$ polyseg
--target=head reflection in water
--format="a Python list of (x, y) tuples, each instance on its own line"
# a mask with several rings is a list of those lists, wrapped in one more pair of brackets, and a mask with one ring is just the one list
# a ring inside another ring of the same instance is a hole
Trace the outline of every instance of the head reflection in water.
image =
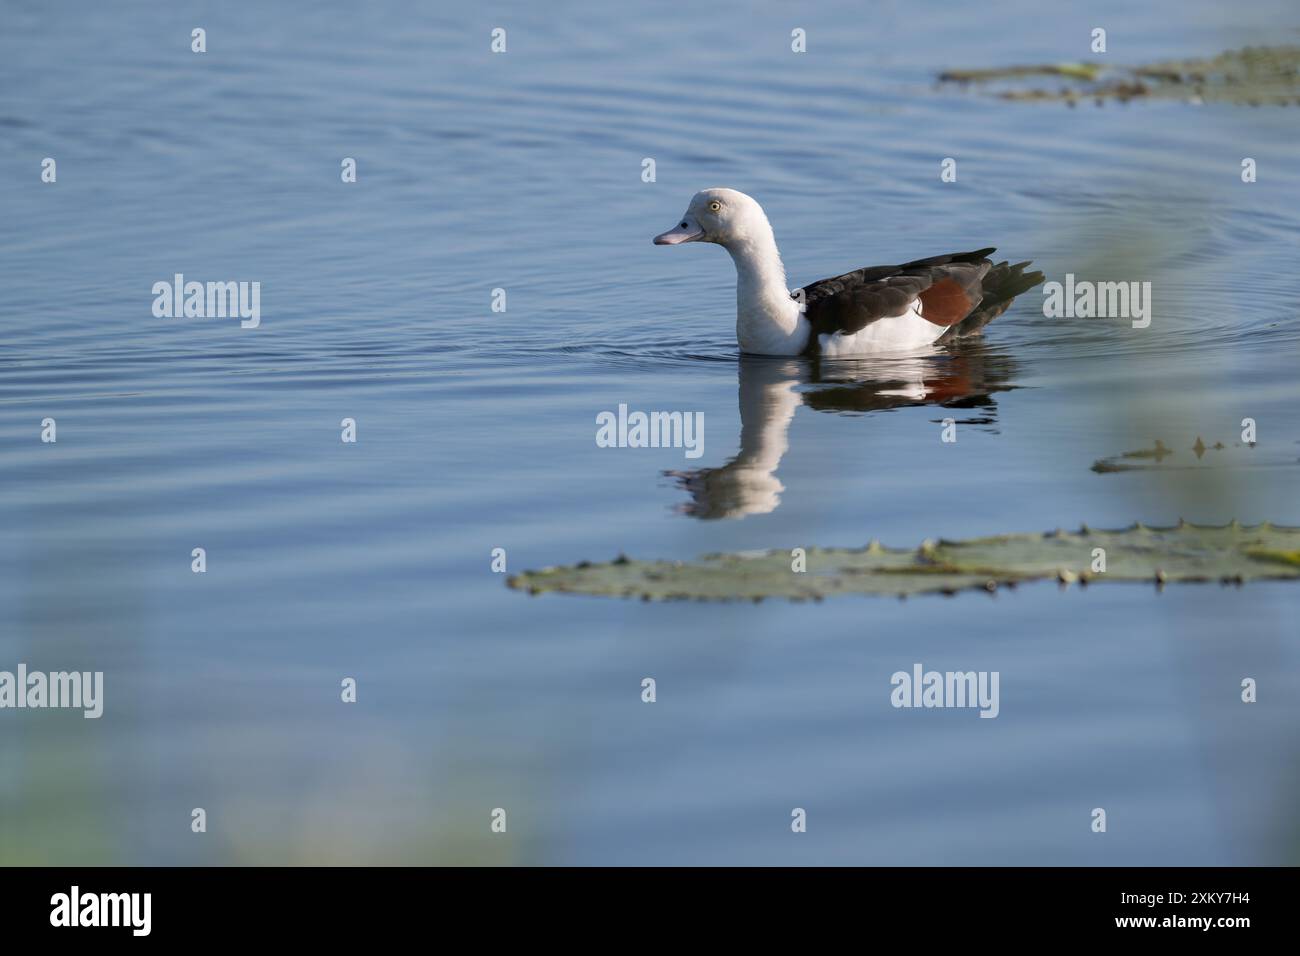
[[(983, 414), (966, 422), (986, 426), (996, 422), (995, 392), (1008, 390), (1016, 367), (1010, 358), (979, 343), (968, 342), (909, 356), (820, 363), (804, 359), (780, 359), (744, 356), (739, 360), (740, 451), (723, 467), (666, 472), (692, 499), (678, 507), (679, 512), (701, 519), (738, 518), (775, 511), (785, 488), (775, 473), (789, 446), (788, 433), (795, 412), (801, 405), (823, 412), (862, 413), (914, 406), (933, 405), (953, 409), (978, 409)], [(858, 417), (844, 420), (844, 428), (857, 431), (870, 426)]]

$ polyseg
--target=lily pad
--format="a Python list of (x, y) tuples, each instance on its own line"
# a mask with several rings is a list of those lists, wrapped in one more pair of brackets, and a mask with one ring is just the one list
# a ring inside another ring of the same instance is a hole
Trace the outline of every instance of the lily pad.
[[(968, 70), (950, 70), (938, 75), (941, 82), (979, 85), (1003, 99), (1058, 101), (1074, 106), (1078, 101), (1092, 99), (1099, 105), (1109, 101), (1125, 102), (1136, 99), (1181, 99), (1196, 103), (1215, 101), (1254, 106), (1267, 104), (1284, 105), (1300, 103), (1300, 46), (1245, 47), (1212, 57), (1172, 60), (1130, 67), (1112, 67), (1094, 63), (1051, 64)], [(1063, 85), (1052, 89), (1025, 84), (1025, 79), (1046, 76), (1061, 78)]]
[(1065, 76), (1077, 79), (1095, 80), (1104, 68), (1099, 64), (1071, 63), (1026, 65), (996, 68), (953, 70), (945, 71), (939, 75), (940, 82), (956, 82), (960, 83), (983, 82), (1027, 76), (1040, 76), (1044, 75)]
[[(530, 571), (509, 578), (508, 586), (534, 594), (553, 592), (663, 600), (758, 600), (771, 597), (813, 601), (838, 594), (906, 595), (978, 589), (992, 591), (1023, 582), (1047, 579), (1083, 584), (1116, 581), (1241, 583), (1258, 579), (1300, 579), (1300, 528), (1271, 525), (1199, 526), (1181, 522), (1176, 527), (1154, 528), (1137, 524), (1125, 529), (1016, 534), (956, 541), (927, 541), (913, 549), (891, 549), (874, 542), (861, 549), (809, 548), (805, 550), (806, 571), (795, 571), (791, 550), (706, 555), (694, 561), (635, 560), (622, 556), (608, 563), (589, 563)], [(1104, 552), (1104, 571), (1093, 570), (1100, 566), (1098, 548)]]
[[(1177, 456), (1175, 449), (1170, 448), (1157, 438), (1153, 447), (1129, 451), (1095, 461), (1091, 467), (1092, 471), (1103, 474), (1148, 470), (1187, 470), (1199, 467), (1210, 467), (1221, 464), (1239, 465), (1244, 462), (1261, 463), (1252, 457), (1256, 446), (1250, 442), (1229, 447), (1219, 440), (1207, 446), (1201, 437), (1197, 436), (1195, 443), (1190, 446), (1190, 455)], [(1292, 464), (1284, 461), (1266, 460), (1264, 464), (1274, 466)], [(1174, 455), (1171, 464), (1165, 464), (1164, 459)], [(1242, 458), (1245, 453), (1251, 453), (1252, 459)], [(1227, 451), (1227, 456), (1218, 454)]]

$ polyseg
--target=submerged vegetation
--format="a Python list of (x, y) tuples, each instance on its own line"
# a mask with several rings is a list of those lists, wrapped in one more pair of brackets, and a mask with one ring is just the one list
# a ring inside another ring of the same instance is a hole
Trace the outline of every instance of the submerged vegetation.
[(1199, 526), (1181, 522), (1176, 527), (1154, 528), (1136, 524), (1126, 529), (1006, 535), (960, 541), (927, 541), (912, 549), (891, 549), (874, 542), (861, 549), (816, 548), (707, 555), (693, 562), (633, 560), (622, 556), (608, 563), (590, 563), (528, 571), (508, 579), (509, 586), (536, 594), (550, 591), (601, 596), (639, 597), (645, 600), (758, 600), (770, 597), (817, 600), (837, 594), (907, 595), (977, 589), (992, 591), (1027, 581), (1054, 579), (1062, 583), (1115, 581), (1243, 583), (1255, 579), (1300, 579), (1300, 528), (1260, 525)]
[[(1102, 106), (1107, 100), (1125, 102), (1135, 99), (1179, 99), (1194, 103), (1221, 102), (1252, 106), (1300, 104), (1300, 46), (1251, 47), (1225, 52), (1215, 57), (1165, 61), (1137, 67), (1110, 67), (1095, 63), (1073, 63), (1013, 66), (1004, 68), (952, 70), (939, 74), (940, 83), (977, 84), (1003, 99), (1055, 101), (1071, 106), (1089, 99)], [(1046, 77), (1059, 78), (1064, 84), (1054, 88), (1032, 84), (1033, 80)]]

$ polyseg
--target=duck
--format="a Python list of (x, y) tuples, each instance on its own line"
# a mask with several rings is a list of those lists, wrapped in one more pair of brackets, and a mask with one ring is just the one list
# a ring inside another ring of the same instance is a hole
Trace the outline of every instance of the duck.
[(759, 202), (734, 188), (716, 187), (697, 192), (675, 227), (654, 237), (656, 246), (708, 241), (721, 246), (732, 256), (737, 272), (737, 341), (741, 353), (771, 356), (807, 356), (830, 359), (917, 352), (953, 338), (975, 335), (1010, 306), (1015, 297), (1043, 281), (1042, 272), (1025, 272), (1030, 263), (992, 262), (993, 248), (935, 256), (894, 265), (867, 267), (790, 290), (772, 227)]

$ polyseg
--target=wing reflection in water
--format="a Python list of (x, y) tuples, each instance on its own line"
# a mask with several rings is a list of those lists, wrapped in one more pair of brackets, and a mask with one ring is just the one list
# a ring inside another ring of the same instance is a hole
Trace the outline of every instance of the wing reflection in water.
[(1009, 356), (977, 341), (938, 347), (924, 354), (819, 363), (808, 359), (781, 359), (741, 356), (738, 366), (738, 396), (741, 418), (740, 452), (722, 467), (664, 472), (692, 497), (678, 508), (679, 512), (701, 519), (736, 518), (773, 512), (779, 505), (784, 486), (775, 474), (788, 446), (788, 428), (800, 404), (818, 411), (855, 414), (926, 405), (955, 409), (979, 409), (983, 415), (967, 423), (989, 425), (996, 422), (995, 392), (1010, 390), (1016, 365)]

